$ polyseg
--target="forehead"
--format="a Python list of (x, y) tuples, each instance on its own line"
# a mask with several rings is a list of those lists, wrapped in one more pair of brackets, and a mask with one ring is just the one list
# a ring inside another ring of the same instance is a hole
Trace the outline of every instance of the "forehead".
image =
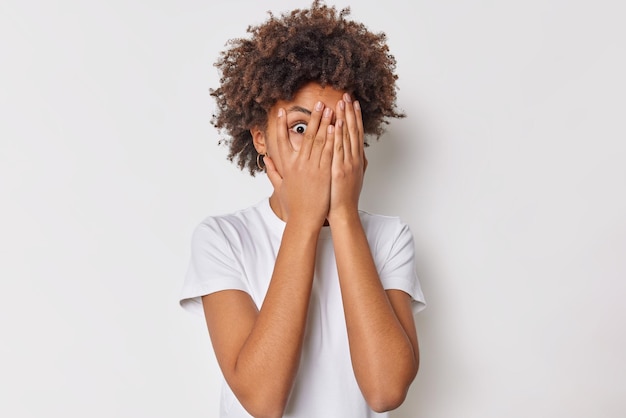
[(311, 82), (300, 88), (294, 95), (292, 99), (288, 101), (284, 100), (279, 100), (274, 107), (281, 107), (287, 109), (292, 107), (297, 109), (302, 108), (311, 111), (313, 110), (315, 104), (319, 101), (323, 102), (326, 107), (334, 108), (339, 100), (341, 100), (345, 91), (343, 90), (337, 90), (329, 86), (321, 86), (319, 83)]

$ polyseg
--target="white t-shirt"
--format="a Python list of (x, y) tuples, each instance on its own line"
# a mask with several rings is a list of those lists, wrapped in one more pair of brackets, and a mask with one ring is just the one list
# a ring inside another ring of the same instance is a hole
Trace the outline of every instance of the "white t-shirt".
[[(329, 227), (322, 227), (318, 243), (315, 270), (305, 335), (298, 374), (283, 417), (313, 418), (384, 417), (388, 414), (377, 414), (369, 408), (359, 389), (352, 369), (345, 321), (332, 240)], [(231, 214), (207, 218), (197, 226), (193, 234), (190, 263), (183, 286), (180, 303), (183, 308), (203, 315), (201, 296), (222, 290), (235, 289), (247, 292), (260, 310), (269, 285), (285, 224), (272, 210), (267, 197), (255, 206)], [(397, 289), (408, 293), (413, 298), (413, 310), (416, 314), (426, 305), (415, 271), (413, 238), (408, 226), (395, 217), (375, 215), (361, 211), (360, 216), (382, 284), (385, 289)], [(221, 402), (221, 418), (251, 418), (224, 381)]]

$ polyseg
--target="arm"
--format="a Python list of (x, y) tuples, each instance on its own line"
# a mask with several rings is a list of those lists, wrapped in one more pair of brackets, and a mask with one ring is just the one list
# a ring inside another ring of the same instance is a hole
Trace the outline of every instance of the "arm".
[(270, 285), (261, 309), (257, 309), (249, 294), (236, 290), (227, 290), (203, 296), (205, 315), (216, 357), (227, 382), (241, 403), (252, 415), (260, 417), (282, 416), (298, 367), (312, 282), (317, 235), (314, 231), (305, 232), (292, 223), (287, 223)]
[(321, 117), (321, 109), (312, 115), (310, 135), (306, 137), (300, 153), (295, 153), (290, 149), (284, 112), (280, 113), (277, 122), (278, 149), (283, 158), (282, 174), (278, 173), (272, 160), (266, 156), (268, 174), (281, 210), (287, 219), (270, 284), (261, 308), (258, 310), (248, 294), (235, 290), (227, 290), (203, 296), (203, 302), (207, 324), (218, 362), (228, 384), (246, 410), (256, 417), (279, 417), (283, 414), (298, 368), (313, 278), (317, 241), (321, 227), (328, 212), (330, 193), (330, 166), (332, 151), (332, 138), (326, 142), (327, 127), (330, 123), (330, 115)]
[(337, 122), (333, 160), (329, 221), (332, 233), (350, 347), (352, 363), (356, 378), (362, 392), (369, 405), (376, 411), (392, 410), (402, 403), (418, 369), (419, 359), (417, 337), (410, 305), (410, 297), (404, 292), (391, 290), (387, 292), (383, 289), (358, 213), (358, 202), (367, 161), (363, 149), (363, 130), (360, 109), (357, 102), (352, 104), (348, 95), (337, 106)]
[(358, 214), (352, 218), (331, 223), (340, 283), (353, 367), (358, 384), (370, 407), (379, 412), (394, 409), (404, 401), (409, 387), (417, 373), (419, 362), (419, 355), (417, 337), (411, 309), (411, 299), (409, 295), (399, 290), (383, 290)]

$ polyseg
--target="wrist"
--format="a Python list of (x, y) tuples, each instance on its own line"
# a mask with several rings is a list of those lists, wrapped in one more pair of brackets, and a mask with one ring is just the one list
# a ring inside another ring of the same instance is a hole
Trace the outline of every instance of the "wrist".
[(346, 208), (339, 210), (331, 211), (328, 217), (328, 221), (332, 229), (334, 227), (351, 226), (361, 223), (360, 216), (357, 207), (350, 209)]
[(319, 220), (304, 216), (290, 216), (285, 220), (286, 224), (286, 227), (295, 230), (300, 231), (303, 233), (310, 233), (315, 235), (319, 233), (324, 223), (325, 219)]

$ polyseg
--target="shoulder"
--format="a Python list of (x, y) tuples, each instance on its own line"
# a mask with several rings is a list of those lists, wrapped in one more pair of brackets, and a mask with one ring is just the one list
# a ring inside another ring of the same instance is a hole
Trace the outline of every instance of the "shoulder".
[(398, 253), (413, 249), (414, 243), (413, 235), (408, 224), (398, 217), (385, 215), (375, 214), (365, 211), (360, 211), (360, 217), (368, 241), (373, 254), (381, 262), (389, 258)]
[(211, 233), (221, 235), (228, 235), (237, 231), (243, 231), (260, 224), (263, 220), (264, 216), (263, 211), (261, 207), (261, 203), (256, 205), (229, 213), (223, 214), (206, 216), (195, 228), (194, 234), (200, 234)]
[(225, 241), (234, 246), (244, 245), (255, 237), (280, 235), (282, 232), (280, 223), (271, 212), (268, 199), (266, 199), (254, 205), (231, 213), (207, 216), (195, 227), (193, 234), (193, 242), (209, 241), (214, 245), (222, 245)]
[(392, 239), (403, 233), (410, 233), (410, 227), (402, 219), (396, 216), (391, 216), (371, 213), (363, 210), (359, 211), (362, 224), (367, 236), (376, 236), (381, 235)]

